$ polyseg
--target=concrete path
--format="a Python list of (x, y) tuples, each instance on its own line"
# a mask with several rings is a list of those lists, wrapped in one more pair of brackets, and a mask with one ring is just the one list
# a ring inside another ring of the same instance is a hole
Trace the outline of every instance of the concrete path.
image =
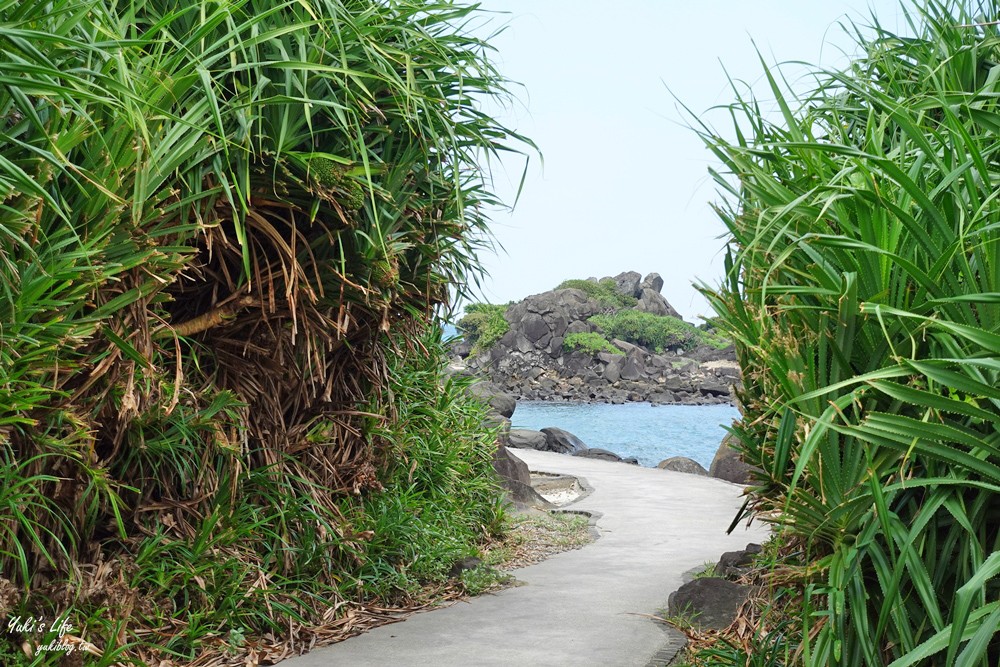
[(668, 595), (682, 584), (682, 574), (728, 552), (765, 539), (766, 529), (757, 523), (748, 531), (741, 526), (729, 536), (725, 532), (741, 503), (741, 488), (719, 480), (673, 472), (530, 450), (511, 450), (533, 470), (584, 477), (594, 492), (564, 509), (600, 513), (595, 523), (601, 538), (581, 549), (556, 555), (538, 564), (512, 572), (524, 585), (434, 611), (417, 614), (406, 620), (281, 663), (283, 667), (393, 667), (566, 666), (640, 667), (664, 665), (682, 643), (680, 634), (647, 617), (666, 607)]

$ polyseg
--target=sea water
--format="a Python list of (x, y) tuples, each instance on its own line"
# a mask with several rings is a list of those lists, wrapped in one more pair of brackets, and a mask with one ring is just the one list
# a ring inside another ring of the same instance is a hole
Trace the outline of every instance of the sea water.
[(666, 405), (654, 406), (648, 403), (594, 404), (519, 401), (512, 418), (512, 427), (536, 430), (546, 427), (558, 427), (575, 435), (590, 447), (607, 449), (623, 457), (635, 456), (643, 466), (654, 467), (664, 459), (675, 456), (689, 457), (708, 469), (726, 432), (724, 428), (740, 417), (738, 410), (729, 405), (694, 406), (684, 405)]

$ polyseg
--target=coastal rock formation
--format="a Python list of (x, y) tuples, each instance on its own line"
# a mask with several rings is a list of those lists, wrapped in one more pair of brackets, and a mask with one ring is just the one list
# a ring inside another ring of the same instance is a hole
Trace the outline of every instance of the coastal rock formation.
[[(628, 401), (646, 401), (656, 404), (711, 404), (732, 402), (732, 386), (740, 383), (739, 370), (732, 348), (720, 350), (707, 346), (654, 350), (617, 339), (601, 350), (567, 349), (566, 337), (575, 334), (599, 333), (599, 327), (588, 318), (608, 312), (609, 307), (581, 289), (565, 288), (530, 296), (508, 307), (503, 316), (510, 329), (487, 350), (473, 355), (467, 346), (452, 348), (458, 358), (466, 353), (465, 362), (471, 372), (489, 379), (501, 390), (509, 392), (519, 399), (620, 403)], [(661, 294), (663, 279), (653, 272), (642, 279), (638, 272), (628, 271), (599, 282), (613, 285), (616, 292), (624, 297), (637, 299), (634, 310), (680, 319), (679, 315)]]

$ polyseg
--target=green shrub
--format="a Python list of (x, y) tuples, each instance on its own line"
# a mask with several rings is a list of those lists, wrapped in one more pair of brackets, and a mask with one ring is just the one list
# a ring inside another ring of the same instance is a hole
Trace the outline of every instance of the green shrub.
[(484, 303), (477, 303), (466, 306), (466, 315), (457, 324), (457, 328), (462, 331), (467, 341), (473, 345), (473, 352), (477, 353), (488, 349), (492, 346), (509, 331), (509, 325), (503, 316), (509, 306)]
[(721, 349), (729, 344), (723, 337), (703, 331), (692, 325), (674, 317), (655, 315), (647, 312), (634, 310), (621, 310), (613, 313), (595, 315), (588, 320), (601, 328), (608, 338), (616, 338), (661, 352), (667, 349), (678, 347), (687, 350), (702, 345), (709, 345)]
[(622, 354), (620, 350), (610, 343), (606, 337), (599, 333), (593, 332), (587, 332), (585, 333), (572, 333), (565, 336), (563, 344), (564, 349), (568, 351), (577, 350), (581, 350), (589, 354), (594, 355), (600, 352), (609, 352), (613, 354)]
[(716, 324), (734, 338), (746, 387), (739, 393), (744, 415), (736, 429), (743, 457), (762, 472), (748, 506), (784, 527), (792, 548), (809, 556), (802, 583), (802, 665), (956, 665), (994, 667), (1000, 663), (1000, 539), (997, 532), (1000, 491), (1000, 208), (995, 185), (1000, 179), (1000, 108), (998, 2), (923, 2), (908, 7), (905, 37), (892, 34), (873, 18), (870, 38), (857, 30), (859, 59), (843, 72), (817, 72), (817, 89), (790, 100), (770, 72), (765, 72), (782, 115), (763, 115), (755, 101), (741, 96), (731, 108), (734, 141), (706, 133), (703, 138), (725, 166), (716, 177), (733, 199), (716, 208), (730, 232), (725, 283), (716, 290), (704, 290), (718, 316)]
[(359, 566), (345, 575), (366, 594), (384, 599), (412, 594), (424, 583), (444, 580), (455, 561), (478, 553), (478, 547), (488, 535), (498, 533), (504, 520), (502, 497), (491, 460), (496, 446), (496, 433), (483, 427), (487, 412), (482, 403), (470, 397), (465, 389), (472, 379), (458, 376), (442, 379), (444, 357), (439, 339), (424, 343), (430, 354), (413, 354), (394, 362), (389, 388), (398, 398), (398, 411), (392, 422), (374, 422), (371, 436), (386, 445), (385, 470), (379, 475), (384, 491), (366, 496), (361, 504), (351, 498), (343, 502), (343, 512), (358, 533), (370, 531), (372, 536), (359, 546)]
[(623, 308), (629, 308), (635, 306), (637, 302), (636, 298), (619, 293), (616, 289), (616, 285), (613, 279), (606, 278), (596, 282), (591, 280), (571, 279), (563, 282), (555, 289), (577, 289), (583, 291), (601, 304), (605, 308), (612, 310)]

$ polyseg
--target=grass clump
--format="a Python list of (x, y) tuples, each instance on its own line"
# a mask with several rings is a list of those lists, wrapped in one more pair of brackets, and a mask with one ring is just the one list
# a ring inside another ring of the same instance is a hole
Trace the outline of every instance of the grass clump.
[(588, 320), (601, 328), (607, 338), (616, 338), (661, 352), (674, 348), (689, 350), (702, 345), (708, 345), (721, 350), (730, 344), (724, 337), (708, 332), (674, 317), (657, 315), (643, 311), (631, 310), (620, 310), (615, 312), (595, 315)]
[(804, 601), (791, 628), (799, 628), (795, 662), (810, 665), (954, 665), (992, 667), (1000, 663), (1000, 504), (1000, 298), (1000, 204), (994, 187), (1000, 178), (1000, 100), (996, 64), (1000, 59), (1000, 3), (962, 0), (906, 6), (909, 26), (904, 36), (893, 34), (874, 18), (868, 31), (855, 29), (860, 57), (843, 72), (814, 72), (818, 87), (796, 100), (766, 71), (782, 115), (765, 117), (756, 102), (739, 95), (729, 110), (735, 120), (731, 141), (705, 129), (705, 141), (723, 164), (717, 183), (731, 198), (717, 208), (729, 232), (726, 279), (719, 288), (704, 290), (718, 316), (714, 323), (734, 339), (745, 385), (739, 395), (743, 416), (735, 428), (742, 457), (761, 471), (747, 508), (782, 527), (782, 538), (804, 554), (806, 562), (794, 584)]
[(638, 301), (635, 297), (624, 295), (617, 291), (615, 281), (609, 277), (598, 281), (578, 279), (569, 279), (558, 285), (556, 289), (579, 289), (595, 300), (608, 310), (614, 310), (634, 307)]
[(466, 314), (457, 322), (457, 328), (462, 331), (467, 341), (472, 344), (474, 353), (478, 353), (489, 349), (511, 329), (504, 316), (508, 306), (485, 303), (477, 303), (466, 306)]
[(502, 539), (487, 546), (483, 558), (484, 564), (500, 569), (514, 569), (539, 562), (556, 553), (581, 548), (594, 540), (588, 517), (572, 513), (553, 512), (549, 513), (510, 513), (504, 527), (504, 535)]
[(591, 355), (595, 355), (600, 352), (608, 352), (614, 354), (622, 354), (621, 350), (617, 348), (602, 334), (595, 332), (568, 333), (564, 338), (563, 345), (564, 349), (568, 351), (579, 350)]

